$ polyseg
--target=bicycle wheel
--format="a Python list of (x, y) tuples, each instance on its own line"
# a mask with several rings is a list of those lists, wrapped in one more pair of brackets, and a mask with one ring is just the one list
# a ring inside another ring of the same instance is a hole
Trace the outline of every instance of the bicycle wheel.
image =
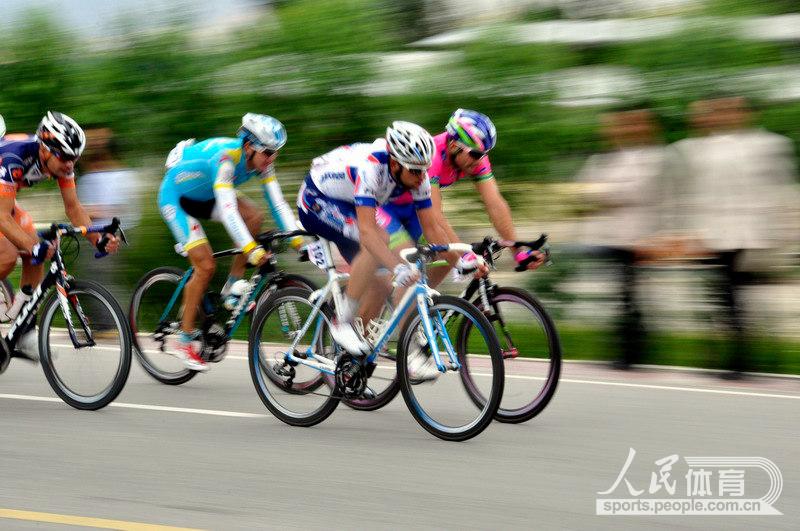
[(39, 331), (39, 342), (42, 368), (52, 388), (66, 403), (78, 409), (97, 410), (107, 405), (116, 398), (124, 387), (130, 371), (132, 347), (130, 333), (122, 309), (110, 293), (100, 285), (90, 281), (72, 280), (67, 295), (69, 303), (71, 321), (79, 342), (87, 342), (88, 335), (81, 322), (81, 313), (96, 345), (76, 348), (68, 333), (68, 323), (62, 311), (58, 297), (53, 296), (45, 303)]
[[(469, 344), (468, 356), (473, 366), (481, 366), (480, 380), (475, 380), (483, 395), (489, 397), (483, 404), (476, 404), (465, 390), (459, 374), (463, 368), (440, 373), (428, 382), (418, 383), (408, 369), (411, 356), (424, 356), (427, 347), (420, 349), (419, 342), (422, 327), (420, 314), (416, 313), (405, 324), (398, 343), (397, 371), (403, 396), (411, 413), (423, 428), (437, 437), (450, 441), (463, 441), (478, 435), (491, 423), (502, 398), (504, 381), (503, 361), (499, 343), (487, 318), (470, 303), (460, 298), (448, 296), (436, 296), (428, 312), (436, 329), (435, 334), (443, 362), (448, 369), (453, 369), (448, 357), (445, 344), (455, 338), (463, 320), (468, 321), (478, 335)], [(442, 320), (445, 314), (451, 314), (446, 323)]]
[[(136, 357), (146, 372), (159, 382), (170, 385), (180, 385), (190, 380), (197, 375), (197, 371), (193, 371), (185, 367), (182, 361), (161, 349), (168, 336), (177, 332), (181, 320), (183, 307), (180, 301), (176, 301), (167, 317), (162, 322), (161, 317), (185, 272), (176, 267), (160, 267), (149, 272), (140, 280), (133, 292), (129, 312), (129, 320)], [(198, 322), (202, 321), (202, 311), (199, 309)]]
[[(489, 302), (492, 310), (489, 320), (494, 327), (503, 351), (506, 378), (503, 397), (496, 416), (497, 421), (512, 423), (520, 423), (531, 419), (545, 409), (555, 393), (561, 371), (561, 350), (559, 338), (554, 323), (539, 301), (523, 289), (496, 287)], [(466, 369), (461, 374), (465, 388), (478, 407), (486, 400), (473, 375), (470, 356), (466, 356), (474, 331), (470, 322), (463, 320), (458, 336), (459, 359)], [(473, 303), (482, 311), (480, 298)], [(475, 367), (475, 373), (479, 372), (480, 368)]]
[[(301, 288), (286, 288), (277, 291), (266, 301), (253, 319), (248, 346), (248, 360), (252, 379), (259, 397), (272, 414), (287, 424), (306, 427), (316, 425), (331, 415), (338, 405), (340, 399), (334, 395), (334, 386), (321, 385), (324, 381), (323, 374), (316, 369), (301, 364), (291, 365), (286, 363), (284, 355), (311, 315), (313, 306), (308, 299), (309, 291)], [(334, 344), (329, 331), (332, 312), (326, 305), (301, 337), (294, 353), (300, 358), (310, 353), (333, 360)]]

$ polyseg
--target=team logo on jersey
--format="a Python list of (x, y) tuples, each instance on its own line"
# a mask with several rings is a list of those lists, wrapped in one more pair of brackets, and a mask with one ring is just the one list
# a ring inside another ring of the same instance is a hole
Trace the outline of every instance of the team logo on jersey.
[(201, 178), (204, 174), (201, 172), (180, 172), (175, 178), (173, 183), (178, 184), (195, 179)]
[(13, 179), (18, 180), (22, 179), (24, 172), (23, 173), (23, 168), (19, 166), (10, 166), (11, 174), (11, 175)]

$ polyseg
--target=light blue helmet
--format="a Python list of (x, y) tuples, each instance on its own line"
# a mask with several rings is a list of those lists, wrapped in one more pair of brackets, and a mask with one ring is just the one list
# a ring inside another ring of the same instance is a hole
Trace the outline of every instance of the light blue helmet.
[(447, 124), (446, 129), (449, 139), (454, 140), (463, 144), (469, 148), (477, 150), (485, 153), (492, 149), (495, 145), (497, 136), (495, 127), (490, 119), (486, 116), (476, 111), (464, 109), (457, 109), (451, 116)]
[(242, 124), (238, 131), (237, 136), (247, 142), (251, 143), (254, 148), (258, 151), (269, 150), (267, 151), (276, 152), (286, 143), (287, 139), (286, 131), (282, 123), (278, 120), (270, 116), (252, 113), (246, 113), (242, 119)]

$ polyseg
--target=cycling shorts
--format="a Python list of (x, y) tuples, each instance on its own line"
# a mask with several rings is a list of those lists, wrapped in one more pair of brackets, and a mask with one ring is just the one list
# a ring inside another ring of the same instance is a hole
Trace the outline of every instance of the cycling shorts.
[(360, 248), (357, 218), (354, 204), (341, 200), (329, 198), (321, 193), (308, 175), (298, 192), (298, 217), (304, 228), (308, 231), (336, 244), (342, 256), (348, 263), (352, 263)]

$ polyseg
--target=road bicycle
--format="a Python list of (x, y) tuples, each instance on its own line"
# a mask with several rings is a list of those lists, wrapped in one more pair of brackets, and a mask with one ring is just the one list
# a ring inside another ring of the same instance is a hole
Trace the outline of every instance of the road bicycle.
[(67, 237), (96, 233), (104, 235), (98, 243), (97, 258), (104, 256), (109, 234), (115, 235), (119, 233), (123, 242), (127, 242), (118, 218), (114, 218), (110, 225), (79, 227), (63, 224), (52, 224), (48, 230), (39, 232), (39, 236), (50, 243), (55, 250), (45, 277), (32, 293), (30, 299), (22, 308), (5, 335), (0, 337), (0, 374), (7, 369), (12, 357), (26, 357), (15, 351), (19, 338), (35, 327), (39, 308), (42, 306), (38, 335), (39, 359), (48, 382), (59, 397), (72, 407), (85, 410), (97, 410), (109, 404), (119, 395), (128, 378), (131, 362), (131, 338), (124, 314), (118, 302), (104, 287), (95, 282), (75, 279), (66, 270), (62, 256), (62, 241)]
[[(330, 326), (342, 307), (342, 284), (349, 276), (334, 269), (329, 242), (319, 238), (309, 246), (310, 260), (327, 273), (328, 281), (324, 287), (311, 293), (304, 289), (292, 288), (279, 289), (266, 300), (253, 319), (248, 347), (250, 370), (254, 385), (265, 406), (280, 420), (293, 426), (314, 426), (329, 417), (341, 401), (361, 398), (371, 393), (368, 382), (375, 378), (376, 361), (393, 332), (400, 327), (395, 364), (403, 397), (413, 417), (428, 432), (445, 440), (462, 441), (478, 435), (489, 425), (502, 399), (504, 378), (502, 352), (496, 336), (487, 318), (469, 302), (456, 297), (441, 295), (427, 285), (426, 266), (441, 252), (471, 250), (466, 244), (420, 246), (402, 251), (401, 258), (421, 271), (419, 280), (407, 290), (402, 299), (374, 337), (372, 352), (366, 356), (355, 357), (345, 352), (331, 339)], [(459, 374), (464, 368), (463, 358), (458, 355), (453, 338), (465, 321), (477, 334), (468, 344), (467, 358), (479, 360), (483, 368), (475, 382), (485, 400), (479, 404), (466, 393)], [(418, 385), (408, 370), (408, 359), (426, 343), (440, 373), (434, 385)]]
[[(523, 289), (499, 286), (487, 275), (482, 278), (473, 278), (459, 296), (472, 303), (482, 311), (492, 325), (501, 344), (505, 366), (506, 381), (502, 401), (495, 418), (500, 422), (521, 423), (531, 419), (543, 411), (555, 394), (561, 370), (561, 347), (555, 324), (538, 299)], [(460, 373), (464, 385), (471, 398), (479, 405), (485, 400), (473, 374), (479, 374), (482, 368), (479, 360), (468, 355), (473, 329), (468, 321), (463, 321), (457, 332), (455, 346), (464, 369)], [(526, 247), (532, 250), (542, 250), (550, 260), (546, 234), (537, 240), (512, 242), (487, 237), (481, 242), (472, 244), (472, 250), (486, 261), (492, 271), (496, 269), (496, 262), (505, 247)], [(347, 400), (346, 404), (355, 409), (369, 411), (378, 409), (389, 403), (399, 391), (399, 381), (394, 377), (389, 384), (365, 396)], [(396, 355), (392, 350), (384, 350), (380, 356), (393, 364)], [(516, 271), (525, 271), (535, 255), (516, 265)], [(379, 326), (383, 319), (377, 319), (378, 323), (370, 323), (366, 331), (368, 338), (375, 326)], [(391, 305), (387, 305), (382, 315), (391, 311)], [(445, 323), (450, 318), (451, 314), (444, 314)], [(444, 265), (444, 262), (435, 262), (431, 266)]]
[[(129, 319), (137, 359), (148, 374), (159, 382), (170, 385), (180, 385), (192, 379), (198, 372), (185, 367), (181, 360), (171, 354), (167, 346), (168, 337), (179, 332), (183, 309), (181, 294), (184, 287), (193, 274), (193, 267), (185, 271), (175, 267), (159, 267), (145, 274), (134, 289), (129, 308)], [(276, 260), (274, 256), (250, 276), (247, 288), (241, 295), (235, 307), (228, 311), (223, 308), (218, 294), (210, 291), (205, 294), (198, 312), (202, 345), (200, 355), (207, 362), (218, 363), (225, 357), (229, 341), (237, 331), (246, 315), (252, 315), (253, 308), (259, 306), (267, 296), (279, 288), (296, 287), (311, 291), (317, 288), (313, 281), (300, 275), (288, 274), (277, 269)], [(257, 236), (256, 241), (266, 249), (277, 250), (276, 244), (288, 238), (309, 235), (306, 231), (297, 230), (289, 232), (267, 231)], [(240, 249), (230, 249), (213, 253), (215, 259), (243, 254)]]

